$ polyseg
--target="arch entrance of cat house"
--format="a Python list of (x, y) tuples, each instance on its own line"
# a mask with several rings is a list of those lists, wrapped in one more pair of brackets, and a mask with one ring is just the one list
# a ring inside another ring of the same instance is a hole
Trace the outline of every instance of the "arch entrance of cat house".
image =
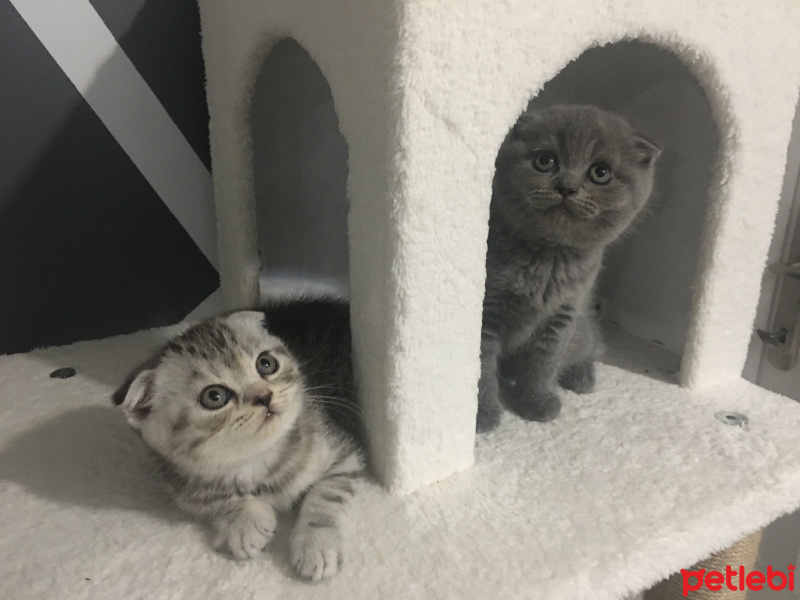
[(325, 77), (311, 56), (293, 38), (284, 38), (274, 46), (264, 60), (255, 80), (250, 116), (253, 150), (253, 177), (258, 251), (261, 269), (260, 286), (263, 294), (281, 290), (284, 286), (310, 283), (343, 291), (348, 288), (347, 183), (348, 146), (341, 132), (330, 87)]
[(675, 381), (686, 341), (692, 313), (693, 289), (706, 225), (709, 191), (712, 187), (720, 143), (720, 136), (706, 94), (695, 76), (675, 54), (656, 45), (637, 41), (623, 41), (587, 50), (544, 85), (540, 93), (529, 102), (529, 108), (544, 108), (557, 104), (592, 104), (621, 115), (637, 129), (659, 141), (663, 149), (658, 159), (654, 189), (646, 207), (628, 230), (606, 250), (603, 267), (596, 286), (596, 305), (607, 348), (603, 360), (634, 365), (644, 374)]

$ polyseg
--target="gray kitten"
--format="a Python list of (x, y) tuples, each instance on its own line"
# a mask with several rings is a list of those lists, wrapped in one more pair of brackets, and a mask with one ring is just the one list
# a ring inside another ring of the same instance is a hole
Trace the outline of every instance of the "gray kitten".
[(359, 408), (353, 391), (348, 303), (329, 299), (302, 299), (272, 303), (263, 311), (242, 311), (200, 322), (167, 344), (154, 358), (133, 373), (114, 397), (132, 426), (140, 432), (145, 442), (163, 459), (168, 488), (178, 507), (193, 515), (212, 521), (216, 531), (216, 546), (243, 560), (260, 554), (274, 533), (277, 511), (286, 510), (299, 503), (299, 513), (290, 538), (291, 561), (299, 576), (316, 580), (336, 574), (342, 563), (342, 520), (354, 491), (354, 480), (362, 474), (363, 462), (356, 440), (359, 436)]
[(595, 382), (594, 362), (600, 347), (599, 332), (589, 314), (593, 287), (605, 247), (622, 233), (645, 204), (652, 189), (655, 160), (660, 152), (658, 145), (635, 130), (620, 117), (591, 106), (555, 106), (545, 110), (528, 110), (521, 116), (504, 141), (498, 154), (491, 202), (481, 348), (481, 369), (477, 431), (491, 430), (500, 422), (501, 402), (526, 420), (546, 421), (555, 418), (560, 410), (559, 386), (581, 393), (591, 392)]

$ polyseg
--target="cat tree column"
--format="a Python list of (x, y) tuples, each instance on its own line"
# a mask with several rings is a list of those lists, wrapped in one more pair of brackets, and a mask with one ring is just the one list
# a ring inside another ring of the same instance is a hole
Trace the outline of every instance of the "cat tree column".
[(677, 54), (695, 74), (709, 97), (721, 138), (716, 177), (709, 199), (703, 251), (699, 260), (692, 324), (683, 358), (681, 379), (695, 389), (741, 377), (757, 300), (760, 277), (771, 234), (800, 77), (799, 42), (800, 4), (789, 0), (770, 4), (673, 0), (669, 2), (591, 1), (577, 0), (533, 7), (528, 0), (440, 2), (428, 0), (292, 0), (200, 0), (208, 89), (212, 155), (219, 228), (222, 287), (228, 307), (252, 306), (259, 298), (249, 114), (254, 79), (270, 47), (282, 37), (292, 36), (311, 54), (329, 81), (343, 133), (349, 145), (349, 224), (353, 328), (357, 370), (376, 467), (385, 483), (394, 490), (407, 492), (472, 464), (486, 235), (493, 163), (501, 140), (527, 102), (551, 77), (589, 46), (634, 37), (663, 47)]
[(200, 2), (208, 85), (212, 155), (219, 228), (222, 289), (228, 307), (250, 306), (258, 302), (258, 259), (256, 248), (249, 114), (254, 79), (269, 49), (284, 36), (292, 36), (311, 54), (329, 81), (341, 127), (349, 146), (349, 222), (351, 293), (356, 367), (376, 466), (383, 481), (395, 491), (407, 491), (471, 466), (473, 459), (483, 266), (493, 154), (504, 127), (494, 127), (496, 142), (476, 155), (453, 128), (425, 108), (423, 99), (408, 99), (399, 64), (409, 59), (401, 55), (395, 3), (386, 1), (366, 2), (355, 0), (347, 2), (214, 2)]

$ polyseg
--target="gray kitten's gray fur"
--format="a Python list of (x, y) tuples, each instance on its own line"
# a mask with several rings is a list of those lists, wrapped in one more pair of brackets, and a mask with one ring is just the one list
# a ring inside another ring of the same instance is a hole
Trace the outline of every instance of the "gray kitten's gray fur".
[(620, 117), (591, 106), (560, 106), (542, 110), (528, 110), (521, 116), (504, 141), (498, 154), (491, 201), (481, 349), (481, 376), (479, 385), (478, 432), (493, 429), (501, 419), (501, 402), (525, 419), (543, 421), (554, 419), (560, 411), (559, 385), (582, 394), (593, 390), (595, 377), (594, 362), (600, 347), (599, 333), (590, 313), (592, 291), (605, 247), (622, 233), (645, 204), (652, 189), (655, 159), (661, 151), (656, 143), (635, 130)]
[(291, 561), (299, 576), (316, 580), (334, 575), (342, 565), (342, 520), (364, 466), (359, 449), (359, 410), (352, 380), (348, 303), (331, 299), (301, 299), (275, 302), (261, 311), (242, 311), (200, 322), (171, 341), (143, 366), (135, 371), (113, 397), (131, 424), (163, 460), (168, 488), (177, 505), (188, 513), (212, 521), (216, 530), (216, 545), (241, 560), (259, 555), (272, 536), (276, 525), (276, 511), (286, 510), (299, 503), (299, 513), (290, 538)]

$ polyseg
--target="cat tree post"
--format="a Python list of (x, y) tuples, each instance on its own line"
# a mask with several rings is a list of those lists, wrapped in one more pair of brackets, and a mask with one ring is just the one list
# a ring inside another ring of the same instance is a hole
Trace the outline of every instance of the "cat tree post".
[[(408, 103), (395, 61), (401, 51), (392, 2), (232, 3), (200, 2), (207, 73), (216, 200), (221, 238), (222, 285), (229, 307), (252, 305), (258, 297), (258, 258), (256, 250), (252, 168), (248, 115), (254, 78), (270, 47), (283, 35), (291, 35), (312, 55), (329, 81), (342, 131), (349, 144), (349, 225), (352, 321), (357, 376), (364, 401), (374, 466), (389, 489), (405, 492), (471, 466), (473, 458), (481, 300), (493, 144), (475, 156), (464, 150), (460, 137), (421, 105)], [(469, 218), (452, 219), (450, 213), (455, 199), (470, 202)], [(482, 194), (464, 197), (461, 182), (482, 179)], [(424, 146), (433, 156), (424, 156), (413, 149)], [(496, 138), (502, 138), (502, 127), (497, 127)], [(439, 239), (435, 249), (427, 241)]]

